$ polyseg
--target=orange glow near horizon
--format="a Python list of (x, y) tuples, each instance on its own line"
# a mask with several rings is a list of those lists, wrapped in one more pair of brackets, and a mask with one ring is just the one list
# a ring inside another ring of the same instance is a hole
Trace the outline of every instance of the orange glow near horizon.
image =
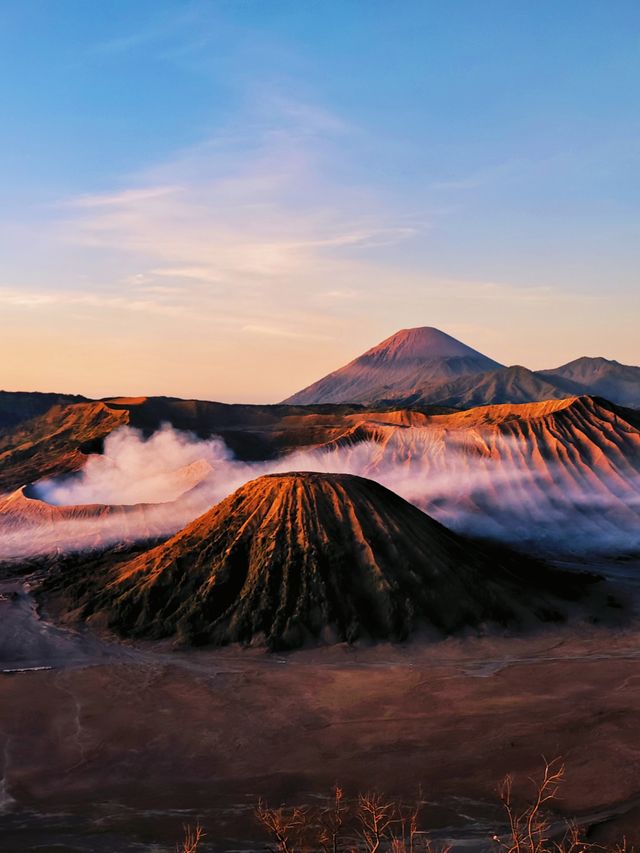
[[(325, 334), (313, 337), (314, 318), (307, 318), (299, 336), (217, 325), (207, 317), (182, 319), (128, 312), (120, 307), (71, 309), (63, 303), (41, 306), (6, 305), (2, 307), (5, 330), (0, 342), (3, 390), (77, 392), (91, 397), (163, 395), (237, 402), (277, 402), (341, 366), (408, 323), (402, 313), (395, 324), (362, 306), (363, 316), (333, 317), (331, 329), (326, 318), (319, 317), (318, 325)], [(482, 305), (482, 298), (464, 300), (448, 308), (445, 289), (440, 297), (416, 298), (423, 305), (412, 317), (424, 316), (425, 324), (435, 325), (503, 364), (522, 364), (533, 369), (556, 367), (582, 355), (600, 355), (628, 363), (637, 362), (635, 316), (631, 306), (622, 322), (614, 323), (612, 307), (605, 302), (586, 302), (579, 325), (568, 318), (570, 305), (563, 312), (551, 301), (511, 303), (508, 322), (496, 320), (495, 304)]]

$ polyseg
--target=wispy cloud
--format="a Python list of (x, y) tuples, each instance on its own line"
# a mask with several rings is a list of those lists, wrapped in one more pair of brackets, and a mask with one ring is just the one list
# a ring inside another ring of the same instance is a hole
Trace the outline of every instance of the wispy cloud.
[(473, 281), (444, 279), (439, 283), (439, 287), (444, 287), (452, 296), (480, 301), (501, 303), (508, 302), (516, 302), (520, 304), (534, 303), (541, 305), (549, 305), (595, 303), (602, 301), (604, 297), (600, 294), (587, 294), (555, 288), (545, 285), (518, 285), (507, 282)]
[[(392, 223), (387, 213), (360, 210), (357, 192), (326, 186), (313, 170), (291, 159), (288, 175), (270, 173), (268, 163), (264, 163), (265, 172), (250, 168), (250, 173), (240, 176), (216, 175), (216, 162), (197, 150), (189, 163), (177, 166), (182, 183), (169, 187), (146, 186), (102, 196), (83, 196), (65, 204), (76, 212), (67, 224), (67, 239), (77, 244), (127, 253), (148, 266), (143, 275), (239, 283), (244, 279), (267, 278), (302, 272), (310, 266), (318, 254), (334, 249), (363, 248), (388, 245), (414, 236), (416, 228)], [(281, 143), (277, 140), (269, 156), (278, 172)]]
[(326, 341), (330, 340), (330, 335), (312, 334), (307, 331), (303, 332), (297, 332), (289, 329), (285, 329), (274, 326), (269, 326), (257, 324), (246, 324), (241, 331), (252, 334), (265, 335), (278, 338), (285, 338), (297, 340), (307, 340)]
[[(38, 342), (47, 328), (63, 328), (71, 335), (85, 335), (95, 357), (85, 371), (108, 373), (108, 389), (113, 388), (113, 363), (126, 349), (151, 350), (170, 363), (158, 378), (148, 360), (122, 362), (119, 388), (232, 399), (278, 400), (346, 361), (403, 325), (437, 325), (502, 361), (528, 363), (527, 354), (503, 343), (514, 334), (495, 332), (504, 315), (530, 327), (558, 328), (557, 317), (579, 311), (599, 318), (601, 304), (564, 287), (439, 276), (429, 254), (446, 217), (426, 196), (402, 197), (372, 182), (345, 180), (345, 149), (352, 159), (360, 132), (320, 107), (265, 91), (260, 107), (206, 140), (109, 187), (106, 192), (87, 192), (60, 200), (50, 219), (35, 231), (52, 263), (42, 279), (33, 274), (25, 281), (6, 278), (0, 288), (0, 304), (33, 330), (30, 340)], [(239, 353), (231, 370), (221, 356), (228, 352)], [(107, 329), (118, 329), (119, 341), (109, 344)], [(568, 361), (575, 353), (569, 351), (546, 361)], [(172, 348), (168, 356), (157, 343), (171, 339)], [(530, 347), (539, 348), (539, 333), (533, 330)], [(24, 242), (31, 247), (32, 227)], [(194, 377), (187, 391), (184, 377)], [(254, 362), (260, 348), (260, 371)]]
[[(217, 325), (281, 339), (329, 340), (335, 333), (336, 317), (354, 317), (366, 299), (368, 320), (381, 323), (392, 305), (430, 302), (423, 322), (437, 322), (444, 296), (452, 304), (529, 304), (543, 307), (587, 301), (587, 296), (545, 286), (523, 286), (518, 283), (452, 279), (429, 274), (424, 263), (399, 262), (431, 230), (433, 213), (421, 209), (411, 216), (400, 199), (382, 196), (371, 187), (338, 180), (342, 144), (354, 130), (323, 108), (286, 98), (266, 89), (261, 109), (249, 119), (227, 128), (104, 193), (86, 193), (59, 201), (54, 237), (69, 250), (107, 258), (120, 275), (109, 280), (95, 276), (80, 288), (6, 287), (0, 290), (0, 303), (34, 309), (56, 304), (200, 320), (205, 316)], [(458, 309), (455, 322), (464, 324), (462, 308)]]
[(66, 244), (82, 250), (99, 250), (118, 257), (120, 266), (128, 269), (121, 278), (122, 298), (137, 304), (159, 303), (163, 311), (176, 309), (217, 310), (238, 316), (239, 328), (277, 329), (279, 335), (299, 336), (301, 318), (307, 318), (306, 336), (320, 322), (316, 293), (351, 294), (354, 271), (362, 262), (362, 254), (411, 239), (425, 227), (423, 218), (414, 223), (367, 187), (346, 185), (336, 180), (332, 171), (337, 153), (336, 139), (349, 132), (347, 125), (322, 108), (273, 96), (271, 120), (256, 119), (250, 134), (234, 132), (232, 128), (153, 167), (124, 186), (103, 194), (84, 194), (61, 202), (64, 220), (57, 233)]
[(175, 51), (184, 52), (187, 48), (201, 45), (203, 40), (203, 26), (206, 22), (204, 14), (204, 7), (197, 3), (189, 2), (184, 4), (179, 13), (157, 14), (137, 27), (89, 46), (87, 51), (90, 56), (101, 57), (117, 56), (146, 47), (154, 46), (163, 51)]
[(102, 209), (111, 207), (120, 208), (155, 199), (169, 195), (173, 195), (180, 191), (180, 186), (164, 186), (125, 190), (111, 194), (107, 193), (92, 195), (81, 195), (65, 203), (70, 207), (75, 208)]
[(72, 306), (94, 308), (106, 308), (131, 312), (155, 314), (169, 316), (184, 316), (188, 313), (182, 305), (173, 305), (161, 302), (155, 299), (145, 299), (121, 295), (108, 296), (97, 293), (82, 293), (70, 291), (52, 291), (46, 292), (21, 288), (0, 287), (0, 305), (39, 309), (44, 307), (61, 306)]

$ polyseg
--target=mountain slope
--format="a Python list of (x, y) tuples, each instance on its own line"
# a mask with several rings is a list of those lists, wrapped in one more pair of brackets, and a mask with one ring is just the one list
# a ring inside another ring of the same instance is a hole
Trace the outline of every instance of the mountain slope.
[(544, 380), (555, 382), (563, 382), (570, 393), (585, 393), (604, 397), (620, 405), (640, 409), (640, 367), (620, 364), (618, 361), (601, 358), (581, 357), (558, 368), (537, 372)]
[(54, 393), (32, 392), (18, 392), (0, 391), (0, 431), (10, 429), (25, 421), (43, 414), (55, 405), (66, 405), (79, 402), (88, 402), (87, 398), (77, 395)]
[(0, 492), (11, 491), (41, 479), (61, 476), (77, 470), (87, 461), (87, 453), (101, 453), (103, 439), (118, 427), (128, 425), (149, 435), (168, 423), (178, 430), (191, 432), (200, 438), (220, 437), (237, 458), (247, 461), (272, 459), (293, 450), (319, 445), (338, 437), (356, 423), (377, 419), (390, 422), (416, 422), (433, 414), (446, 413), (447, 408), (427, 406), (420, 411), (398, 410), (388, 406), (366, 408), (355, 405), (290, 406), (284, 405), (244, 405), (160, 397), (146, 398), (122, 398), (64, 406), (54, 406), (44, 414), (0, 434)]
[[(86, 569), (79, 586), (85, 590), (89, 574), (96, 586), (84, 603), (84, 615), (97, 612), (116, 630), (136, 636), (160, 637), (178, 634), (180, 639), (195, 643), (264, 642), (275, 648), (298, 646), (310, 637), (353, 641), (359, 637), (402, 639), (421, 624), (446, 633), (490, 621), (502, 623), (532, 617), (546, 619), (558, 614), (558, 594), (573, 594), (580, 583), (506, 552), (488, 553), (453, 533), (379, 484), (355, 476), (306, 473), (265, 476), (251, 481), (164, 544), (98, 577), (96, 570)], [(68, 594), (74, 585), (65, 574)]]
[(86, 453), (98, 449), (102, 439), (116, 428), (129, 423), (127, 410), (115, 411), (100, 401), (62, 406), (55, 405), (42, 415), (31, 420), (0, 436), (0, 490), (11, 490), (39, 479), (78, 470), (86, 460)]
[(418, 388), (423, 388), (427, 385), (440, 385), (454, 378), (488, 371), (500, 367), (498, 363), (435, 328), (420, 327), (401, 330), (341, 368), (285, 400), (289, 404), (334, 403), (344, 402), (365, 403), (409, 397)]
[(361, 424), (324, 448), (326, 468), (361, 472), (384, 483), (456, 530), (559, 553), (597, 551), (620, 553), (640, 549), (640, 414), (597, 398), (583, 397), (538, 403), (481, 407), (458, 413), (431, 417), (425, 427), (398, 427), (381, 424)]

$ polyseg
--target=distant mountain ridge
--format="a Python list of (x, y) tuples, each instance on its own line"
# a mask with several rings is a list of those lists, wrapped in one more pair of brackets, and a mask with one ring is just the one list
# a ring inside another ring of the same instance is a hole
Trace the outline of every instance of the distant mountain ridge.
[(300, 447), (324, 444), (358, 423), (403, 411), (406, 420), (409, 408), (430, 415), (480, 406), (529, 403), (587, 395), (598, 396), (629, 409), (640, 409), (640, 368), (600, 357), (582, 357), (554, 369), (533, 371), (518, 365), (506, 367), (434, 328), (404, 329), (279, 405), (245, 405), (162, 397), (115, 398), (93, 401), (71, 395), (22, 392), (0, 392), (0, 491), (10, 491), (35, 480), (68, 473), (84, 466), (87, 453), (100, 452), (102, 440), (116, 428), (126, 424), (150, 434), (164, 422), (202, 437), (220, 436), (234, 454), (245, 461), (272, 458)]
[(440, 405), (455, 408), (471, 408), (477, 406), (525, 403), (564, 398), (582, 393), (574, 390), (569, 391), (558, 383), (519, 365), (516, 365), (470, 376), (464, 376), (434, 388), (427, 387), (422, 394), (404, 400), (406, 404), (422, 405), (429, 399), (438, 398)]
[(617, 404), (633, 408), (640, 408), (640, 368), (599, 357), (582, 357), (555, 369), (532, 371), (520, 365), (505, 366), (431, 326), (400, 330), (349, 363), (288, 398), (285, 403), (303, 405), (329, 403), (357, 403), (369, 405), (433, 405), (458, 408), (509, 403), (525, 403), (587, 394), (601, 396)]
[(624, 406), (635, 408), (640, 407), (640, 367), (628, 365), (601, 357), (581, 357), (558, 368), (542, 371), (538, 371), (538, 375), (548, 380), (564, 384), (573, 393), (587, 393), (604, 397)]
[(0, 430), (10, 429), (22, 422), (43, 414), (55, 405), (67, 405), (79, 402), (88, 402), (88, 398), (80, 395), (57, 393), (10, 391), (0, 390)]
[(121, 398), (53, 406), (47, 412), (0, 433), (0, 495), (39, 480), (66, 475), (83, 467), (89, 454), (102, 452), (104, 439), (118, 427), (129, 426), (149, 435), (167, 424), (202, 438), (221, 437), (236, 458), (248, 461), (271, 459), (299, 449), (323, 444), (339, 436), (347, 429), (362, 422), (380, 419), (386, 422), (417, 425), (431, 414), (442, 414), (449, 410), (441, 407), (422, 407), (422, 411), (405, 411), (386, 406), (367, 408), (356, 405), (334, 405), (302, 406), (233, 404), (162, 397)]

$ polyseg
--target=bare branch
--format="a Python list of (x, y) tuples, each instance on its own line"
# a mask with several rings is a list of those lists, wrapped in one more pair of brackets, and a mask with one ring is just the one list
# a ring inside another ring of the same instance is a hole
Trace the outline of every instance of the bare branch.
[(194, 827), (187, 825), (184, 826), (184, 837), (182, 843), (176, 847), (177, 853), (197, 853), (200, 843), (205, 836), (204, 828), (198, 823)]

